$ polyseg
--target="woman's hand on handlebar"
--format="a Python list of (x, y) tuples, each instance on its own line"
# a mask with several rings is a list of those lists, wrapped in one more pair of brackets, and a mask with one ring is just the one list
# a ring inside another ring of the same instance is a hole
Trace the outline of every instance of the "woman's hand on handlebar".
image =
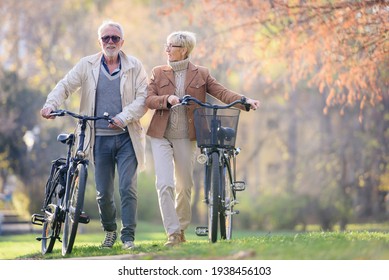
[(246, 103), (249, 104), (250, 104), (250, 108), (253, 110), (254, 110), (258, 109), (260, 105), (260, 101), (248, 98), (246, 98)]
[(178, 96), (174, 95), (170, 95), (167, 100), (169, 104), (171, 104), (173, 106), (179, 104), (181, 101)]

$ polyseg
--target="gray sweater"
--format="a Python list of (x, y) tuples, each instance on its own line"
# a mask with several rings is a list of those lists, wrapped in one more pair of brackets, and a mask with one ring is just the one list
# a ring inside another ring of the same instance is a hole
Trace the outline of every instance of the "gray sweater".
[[(96, 116), (101, 116), (107, 111), (112, 118), (122, 111), (122, 103), (120, 93), (120, 77), (119, 72), (112, 76), (106, 70), (102, 64), (101, 66), (96, 92)], [(119, 130), (108, 128), (108, 122), (105, 120), (99, 120), (95, 122), (96, 134), (98, 136), (104, 136), (115, 135), (125, 133), (121, 130)]]

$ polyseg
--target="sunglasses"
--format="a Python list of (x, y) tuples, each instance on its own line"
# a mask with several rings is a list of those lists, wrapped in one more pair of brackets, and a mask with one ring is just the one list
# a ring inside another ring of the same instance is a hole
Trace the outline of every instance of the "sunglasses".
[(118, 36), (114, 35), (112, 36), (107, 36), (101, 37), (101, 40), (105, 43), (109, 43), (109, 42), (111, 38), (113, 43), (117, 43), (122, 39)]

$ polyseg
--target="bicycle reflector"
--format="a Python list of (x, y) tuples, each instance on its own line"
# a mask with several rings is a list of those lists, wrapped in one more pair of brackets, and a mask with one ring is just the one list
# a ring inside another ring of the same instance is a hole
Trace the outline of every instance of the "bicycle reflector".
[(204, 154), (199, 154), (197, 157), (197, 162), (201, 164), (205, 164), (207, 162), (208, 158), (208, 156)]
[(235, 181), (233, 184), (233, 189), (236, 191), (241, 191), (245, 190), (246, 186), (244, 181)]

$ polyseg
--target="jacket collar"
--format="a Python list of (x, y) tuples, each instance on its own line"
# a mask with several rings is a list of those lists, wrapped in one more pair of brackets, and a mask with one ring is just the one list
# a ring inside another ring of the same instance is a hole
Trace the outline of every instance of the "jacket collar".
[[(90, 63), (92, 67), (92, 74), (94, 78), (96, 86), (97, 84), (103, 53), (101, 52), (95, 54), (88, 57), (87, 60)], [(130, 69), (135, 67), (135, 65), (133, 61), (128, 59), (127, 55), (122, 51), (120, 51), (119, 54), (121, 62), (121, 71), (120, 75), (122, 76), (124, 72), (125, 73)]]
[[(196, 76), (198, 73), (198, 67), (192, 63), (190, 61), (188, 64), (188, 69), (186, 74), (185, 85), (185, 91), (189, 85)], [(174, 84), (174, 73), (172, 69), (169, 65), (164, 65), (163, 67), (162, 65), (162, 70), (166, 77)]]
[[(120, 51), (119, 54), (121, 62), (122, 71), (125, 72), (132, 68), (136, 67), (135, 66), (134, 62), (128, 59), (127, 55), (122, 51)], [(91, 63), (93, 68), (96, 69), (96, 68), (99, 69), (101, 62), (101, 61), (103, 54), (104, 53), (100, 52), (99, 53), (92, 55), (88, 58), (89, 63)]]

